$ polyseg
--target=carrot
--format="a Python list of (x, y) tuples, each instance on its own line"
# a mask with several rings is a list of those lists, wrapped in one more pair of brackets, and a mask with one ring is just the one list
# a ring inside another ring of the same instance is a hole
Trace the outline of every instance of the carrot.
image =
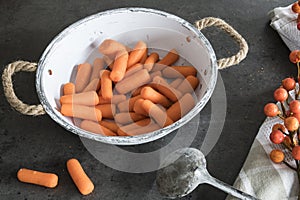
[(130, 136), (134, 136), (143, 134), (147, 133), (160, 129), (160, 126), (159, 125), (155, 123), (152, 123), (146, 126), (133, 129), (126, 132), (126, 135)]
[(57, 186), (58, 182), (58, 177), (56, 174), (52, 173), (47, 173), (33, 170), (24, 168), (21, 168), (17, 173), (17, 177), (19, 181), (26, 183), (29, 183), (38, 185), (50, 188), (53, 188)]
[(114, 60), (110, 58), (109, 57), (104, 55), (103, 58), (103, 59), (107, 66), (111, 69), (113, 68)]
[(193, 97), (190, 93), (186, 93), (180, 100), (175, 103), (166, 111), (168, 116), (175, 122), (181, 118), (192, 109), (195, 105), (195, 101)]
[(159, 71), (154, 72), (150, 73), (150, 76), (151, 80), (155, 79), (153, 78), (157, 76), (161, 77), (162, 75), (163, 74)]
[(114, 121), (103, 120), (99, 122), (100, 125), (105, 127), (111, 130), (112, 132), (117, 133), (117, 131), (119, 127)]
[(111, 99), (104, 99), (101, 94), (99, 97), (99, 104), (119, 104), (119, 103), (124, 101), (126, 100), (126, 96), (124, 95), (115, 95), (117, 94), (113, 95)]
[(100, 53), (101, 53), (107, 56), (112, 59), (114, 59), (117, 53), (117, 52), (122, 51), (126, 51), (126, 47), (122, 44), (114, 40), (110, 39), (105, 39), (101, 44), (98, 49)]
[(129, 59), (127, 51), (119, 51), (116, 55), (116, 57), (114, 63), (113, 68), (110, 74), (110, 79), (115, 82), (117, 82), (123, 79), (124, 76), (126, 71), (128, 59)]
[(156, 89), (163, 95), (169, 99), (173, 102), (179, 101), (178, 100), (182, 95), (183, 94), (176, 89), (170, 86), (162, 77), (157, 76), (153, 78), (153, 84), (154, 84)]
[(78, 64), (77, 71), (75, 82), (75, 89), (76, 93), (81, 92), (86, 87), (89, 82), (92, 70), (92, 68), (90, 64), (88, 63), (84, 63), (79, 65)]
[(139, 62), (139, 63), (144, 64), (146, 60), (148, 57), (148, 48), (146, 48), (146, 50), (141, 59)]
[(173, 49), (167, 53), (167, 54), (163, 59), (156, 63), (152, 70), (153, 72), (156, 71), (160, 71), (164, 69), (166, 67), (175, 63), (179, 58), (178, 52), (174, 49)]
[(101, 74), (101, 94), (103, 98), (109, 100), (111, 99), (113, 95), (112, 86), (112, 82), (110, 78), (110, 72), (107, 70), (103, 70)]
[(160, 127), (165, 127), (172, 124), (173, 122), (163, 110), (155, 104), (149, 100), (144, 100), (142, 104), (142, 106), (144, 109), (148, 114), (151, 117), (155, 120)]
[(192, 66), (170, 66), (172, 67), (167, 67), (162, 71), (162, 75), (167, 78), (177, 78), (191, 76), (189, 75), (196, 76), (197, 74), (197, 70)]
[(77, 104), (89, 106), (97, 105), (99, 103), (99, 99), (97, 93), (94, 91), (90, 91), (88, 92), (78, 93), (71, 95), (67, 95), (61, 96), (60, 101), (61, 104)]
[(102, 115), (101, 111), (95, 108), (96, 107), (91, 107), (82, 105), (70, 104), (62, 104), (60, 113), (61, 112), (64, 116), (79, 118), (82, 119), (86, 119), (96, 121), (101, 121), (102, 119)]
[(75, 94), (75, 87), (74, 83), (69, 82), (69, 83), (64, 84), (63, 89), (63, 95), (70, 95)]
[(101, 58), (96, 58), (93, 63), (93, 67), (92, 72), (90, 79), (90, 81), (91, 81), (96, 78), (99, 78), (99, 74), (100, 70), (104, 69), (104, 60)]
[(82, 92), (95, 91), (99, 90), (101, 83), (99, 78), (93, 78), (95, 79), (91, 80), (91, 82), (86, 86)]
[(177, 88), (177, 90), (178, 90), (184, 94), (185, 93), (189, 92), (189, 93), (194, 91), (197, 87), (199, 83), (199, 79), (197, 77), (193, 76), (189, 76), (185, 78), (182, 82)]
[(142, 59), (144, 55), (147, 50), (147, 46), (145, 42), (141, 41), (138, 41), (135, 46), (134, 48), (130, 54), (128, 60), (127, 68), (129, 68), (133, 66), (133, 65), (137, 63)]
[(99, 104), (101, 105), (96, 105), (96, 109), (99, 109), (100, 110), (102, 114), (102, 118), (113, 119), (116, 112), (116, 105), (114, 104)]
[(147, 99), (151, 101), (156, 104), (159, 104), (165, 107), (169, 107), (171, 104), (171, 103), (165, 96), (158, 92), (153, 89), (153, 88), (146, 86), (141, 91), (141, 96), (143, 99)]
[(137, 99), (141, 98), (140, 95), (136, 95), (138, 96), (135, 96), (119, 103), (117, 106), (120, 112), (133, 111), (134, 104)]
[(176, 79), (169, 84), (170, 87), (175, 88), (176, 88), (182, 83), (183, 79), (182, 78), (178, 78)]
[(144, 100), (145, 99), (137, 99), (134, 104), (134, 105), (133, 109), (135, 113), (140, 114), (146, 116), (148, 116), (148, 114), (144, 109), (142, 106), (142, 104)]
[(119, 127), (119, 128), (117, 132), (118, 135), (123, 136), (128, 136), (127, 132), (128, 132), (135, 129), (144, 128), (144, 127), (152, 124), (153, 123), (154, 123), (150, 118), (147, 118), (143, 119), (127, 125)]
[(80, 125), (80, 128), (85, 130), (91, 132), (98, 134), (100, 134), (106, 136), (115, 136), (116, 134), (112, 131), (104, 126), (103, 126), (96, 122), (88, 120), (83, 120)]
[(116, 84), (115, 88), (120, 94), (124, 94), (133, 90), (149, 82), (150, 80), (150, 76), (147, 70), (145, 69), (143, 69), (127, 77), (121, 81)]
[(84, 171), (81, 165), (77, 159), (73, 158), (67, 161), (67, 168), (70, 175), (73, 181), (77, 187), (81, 194), (86, 195), (90, 194), (94, 189), (94, 185), (90, 179)]
[(128, 69), (127, 70), (124, 77), (127, 77), (142, 69), (143, 69), (143, 64), (139, 63), (134, 64), (133, 66)]
[(146, 60), (144, 64), (144, 68), (148, 70), (149, 71), (151, 71), (154, 65), (157, 61), (159, 58), (159, 57), (158, 53), (154, 52), (152, 52)]
[(133, 112), (121, 112), (119, 113), (114, 116), (114, 120), (117, 122), (115, 123), (124, 124), (122, 125), (138, 121), (146, 118), (146, 116)]

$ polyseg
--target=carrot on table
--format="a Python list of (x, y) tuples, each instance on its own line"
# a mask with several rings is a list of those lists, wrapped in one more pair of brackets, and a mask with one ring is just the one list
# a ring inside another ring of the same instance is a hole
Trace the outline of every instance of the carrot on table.
[(155, 120), (160, 127), (165, 127), (172, 124), (173, 122), (174, 121), (170, 118), (168, 116), (161, 108), (149, 100), (144, 100), (142, 104), (142, 106), (144, 109), (149, 115), (151, 117)]
[(76, 77), (75, 82), (75, 89), (76, 93), (81, 92), (86, 87), (89, 82), (92, 71), (92, 68), (90, 64), (88, 63), (84, 63), (79, 65), (78, 64)]
[(118, 104), (117, 105), (118, 108), (120, 112), (133, 111), (134, 104), (137, 99), (141, 98), (140, 95), (138, 95), (133, 97), (132, 97), (126, 100), (121, 102)]
[(133, 90), (149, 82), (150, 80), (150, 76), (147, 70), (145, 69), (141, 69), (143, 70), (138, 71), (131, 75), (127, 77), (121, 81), (116, 84), (115, 88), (120, 94), (124, 94)]
[(192, 66), (169, 66), (171, 67), (167, 67), (162, 71), (162, 75), (167, 78), (177, 78), (191, 76), (189, 75), (196, 76), (197, 74), (197, 69)]
[(166, 67), (171, 65), (175, 63), (179, 58), (178, 52), (174, 49), (173, 49), (169, 51), (165, 57), (155, 64), (152, 70), (153, 71), (160, 71), (164, 69)]
[(117, 53), (117, 52), (122, 51), (127, 51), (126, 47), (122, 44), (118, 42), (115, 40), (109, 39), (105, 39), (100, 45), (98, 49), (100, 52), (101, 53), (107, 56), (111, 59), (114, 59)]
[(82, 92), (95, 91), (96, 91), (100, 88), (101, 82), (99, 78), (93, 78), (95, 79), (91, 80), (91, 82), (86, 86)]
[(94, 91), (91, 91), (87, 92), (78, 93), (70, 95), (65, 95), (60, 97), (60, 103), (63, 104), (76, 104), (85, 105), (89, 106), (96, 105), (99, 103), (99, 99), (97, 93)]
[(175, 122), (176, 121), (183, 117), (186, 114), (195, 106), (195, 101), (193, 97), (190, 93), (186, 93), (180, 100), (175, 103), (166, 111), (168, 116)]
[(90, 79), (90, 81), (91, 81), (96, 78), (99, 78), (99, 74), (100, 70), (104, 69), (104, 60), (101, 58), (96, 58), (93, 63), (93, 67), (92, 72)]
[(169, 107), (171, 104), (170, 100), (166, 99), (168, 98), (166, 97), (152, 88), (148, 86), (145, 86), (141, 91), (141, 96), (143, 99), (147, 99), (151, 101), (156, 104), (159, 104), (165, 107)]
[(144, 68), (148, 70), (149, 71), (151, 71), (155, 63), (158, 61), (159, 57), (158, 53), (154, 52), (152, 52), (146, 60), (144, 64)]
[(60, 112), (65, 116), (78, 118), (83, 119), (85, 119), (95, 121), (101, 121), (102, 119), (102, 115), (101, 111), (93, 106), (92, 107), (88, 106), (73, 104), (62, 104)]
[(146, 116), (133, 112), (119, 112), (121, 113), (117, 113), (114, 117), (114, 121), (115, 119), (116, 123), (122, 124), (122, 125), (138, 121), (146, 118)]
[(100, 105), (96, 105), (96, 109), (99, 109), (100, 110), (102, 114), (102, 118), (113, 119), (116, 112), (116, 105), (114, 104), (98, 104)]
[(104, 99), (108, 99), (109, 100), (111, 99), (113, 95), (112, 86), (112, 80), (110, 78), (110, 73), (112, 73), (107, 70), (104, 70), (100, 72), (101, 74), (101, 94)]
[(140, 114), (146, 116), (148, 116), (148, 114), (144, 109), (142, 106), (142, 104), (144, 100), (145, 99), (139, 98), (141, 99), (137, 99), (134, 104), (133, 109), (135, 113)]
[(100, 134), (106, 136), (114, 136), (117, 134), (113, 132), (113, 131), (109, 129), (104, 126), (103, 126), (96, 122), (88, 120), (83, 120), (80, 125), (80, 128), (85, 130), (91, 132), (98, 134)]
[(86, 195), (90, 194), (94, 189), (94, 185), (83, 169), (81, 165), (77, 159), (73, 158), (67, 161), (67, 168), (70, 175), (73, 181), (80, 192), (81, 194)]
[(189, 76), (185, 78), (182, 82), (177, 88), (177, 90), (178, 90), (184, 94), (185, 93), (189, 92), (189, 93), (194, 91), (197, 87), (199, 83), (199, 79), (197, 77), (193, 76)]
[(74, 83), (70, 82), (69, 82), (65, 84), (64, 83), (63, 90), (63, 95), (70, 95), (75, 94), (75, 87)]
[(114, 121), (110, 120), (101, 120), (99, 123), (100, 125), (105, 127), (111, 130), (112, 132), (117, 133), (117, 131), (119, 127)]
[(129, 59), (128, 52), (126, 51), (119, 51), (116, 55), (115, 62), (114, 60), (113, 68), (110, 74), (110, 79), (115, 82), (117, 82), (123, 79), (126, 71), (128, 59)]
[(128, 68), (132, 67), (132, 66), (140, 61), (144, 55), (147, 50), (147, 45), (146, 43), (142, 41), (138, 41), (133, 49), (129, 55), (127, 67)]
[(52, 173), (47, 173), (33, 170), (24, 168), (21, 168), (17, 173), (17, 177), (19, 181), (26, 183), (29, 183), (38, 185), (50, 188), (53, 188), (57, 186), (58, 182), (58, 177), (56, 174)]

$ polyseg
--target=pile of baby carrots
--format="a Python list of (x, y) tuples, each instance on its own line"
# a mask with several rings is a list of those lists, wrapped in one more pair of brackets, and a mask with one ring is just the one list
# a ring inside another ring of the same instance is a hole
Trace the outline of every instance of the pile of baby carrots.
[(196, 98), (193, 94), (199, 83), (197, 76), (197, 70), (192, 66), (178, 66), (174, 65), (179, 58), (178, 52), (174, 49), (170, 50), (161, 60), (158, 53), (154, 52), (148, 53), (148, 48), (146, 43), (142, 41), (138, 41), (132, 49), (112, 39), (106, 39), (100, 45), (98, 49), (102, 56), (94, 60), (93, 65), (87, 63), (79, 64), (77, 67), (76, 81), (67, 83), (63, 85), (63, 94), (60, 98), (61, 107), (60, 112), (65, 116), (72, 117), (78, 124), (80, 128), (97, 134), (101, 134), (107, 136), (133, 136), (154, 131), (170, 125), (179, 119), (187, 113), (195, 106)]

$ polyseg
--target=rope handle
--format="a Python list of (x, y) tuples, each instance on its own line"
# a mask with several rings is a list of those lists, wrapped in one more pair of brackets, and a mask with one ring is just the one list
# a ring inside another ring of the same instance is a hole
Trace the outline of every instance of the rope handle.
[(219, 18), (209, 17), (207, 17), (202, 19), (195, 22), (195, 25), (198, 30), (202, 30), (203, 29), (212, 26), (219, 28), (224, 31), (236, 41), (239, 45), (240, 49), (238, 53), (230, 57), (220, 59), (217, 61), (219, 70), (220, 69), (224, 69), (231, 66), (235, 65), (241, 62), (246, 56), (248, 52), (248, 47), (247, 43), (243, 37), (231, 26), (223, 20)]
[(8, 64), (5, 68), (2, 75), (2, 82), (4, 91), (4, 95), (5, 95), (7, 100), (11, 106), (19, 112), (25, 115), (31, 115), (36, 116), (45, 114), (45, 112), (41, 104), (35, 105), (29, 105), (24, 103), (20, 100), (18, 98), (15, 93), (13, 88), (12, 77), (16, 72), (24, 71), (27, 72), (32, 72), (36, 71), (37, 67), (37, 65), (38, 64), (25, 61), (15, 61), (15, 62)]

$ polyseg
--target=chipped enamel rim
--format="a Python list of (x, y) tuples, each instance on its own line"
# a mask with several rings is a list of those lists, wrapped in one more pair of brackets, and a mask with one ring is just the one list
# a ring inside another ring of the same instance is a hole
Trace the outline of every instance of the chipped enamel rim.
[[(188, 122), (200, 112), (209, 100), (214, 90), (217, 79), (217, 65), (215, 53), (211, 45), (204, 35), (191, 24), (183, 19), (172, 14), (157, 10), (145, 8), (119, 8), (121, 9), (116, 9), (98, 13), (87, 17), (76, 22), (65, 29), (58, 35), (54, 38), (45, 50), (40, 59), (38, 64), (38, 68), (36, 74), (36, 88), (39, 99), (47, 114), (55, 121), (67, 130), (72, 132), (80, 136), (105, 143), (117, 145), (132, 145), (141, 144), (153, 141), (163, 137), (166, 135), (179, 128)], [(201, 100), (196, 105), (192, 110), (179, 120), (167, 127), (149, 133), (136, 136), (127, 136), (123, 137), (113, 136), (103, 136), (83, 130), (76, 126), (71, 124), (53, 111), (56, 109), (51, 106), (45, 95), (45, 89), (42, 83), (43, 79), (42, 73), (45, 68), (47, 59), (53, 49), (55, 49), (57, 43), (68, 35), (77, 27), (82, 25), (96, 18), (100, 18), (103, 16), (119, 13), (132, 13), (134, 12), (145, 13), (162, 16), (177, 22), (190, 31), (196, 34), (203, 43), (206, 48), (210, 61), (211, 78), (207, 85), (207, 89)]]

